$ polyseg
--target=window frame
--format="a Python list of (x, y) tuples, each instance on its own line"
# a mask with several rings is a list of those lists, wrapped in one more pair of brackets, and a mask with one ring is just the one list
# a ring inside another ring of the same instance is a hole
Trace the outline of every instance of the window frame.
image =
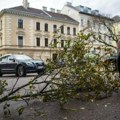
[(0, 38), (0, 47), (2, 47), (2, 35)]
[(61, 48), (64, 48), (64, 40), (61, 40)]
[(45, 38), (45, 47), (48, 47), (48, 38)]
[(40, 31), (40, 22), (36, 22), (36, 30), (39, 31)]
[[(19, 35), (18, 38), (18, 47), (23, 47), (24, 44), (23, 41), (24, 43), (23, 39), (24, 39), (22, 35)], [(22, 45), (19, 45), (19, 40), (22, 40)], [(22, 37), (22, 39), (19, 39), (19, 37)]]
[(76, 28), (74, 26), (73, 31), (73, 35), (76, 35)]
[(81, 27), (84, 27), (84, 19), (82, 18), (80, 22), (81, 22)]
[(91, 23), (90, 20), (87, 20), (87, 25), (89, 28)]
[(23, 29), (23, 19), (18, 19), (18, 27), (19, 29)]
[(46, 22), (44, 27), (46, 28), (44, 28), (45, 32), (48, 32), (48, 22), (47, 24)]
[(2, 20), (0, 18), (0, 30), (2, 30)]
[(53, 40), (54, 44), (53, 42), (55, 48), (56, 46), (57, 48), (57, 39), (55, 39)]
[(53, 32), (56, 33), (57, 33), (57, 25), (54, 24), (53, 27)]
[(61, 34), (64, 34), (64, 25), (63, 25), (59, 28), (61, 28)]
[(40, 47), (40, 37), (36, 37), (36, 47)]
[(70, 35), (70, 27), (67, 27), (67, 35)]

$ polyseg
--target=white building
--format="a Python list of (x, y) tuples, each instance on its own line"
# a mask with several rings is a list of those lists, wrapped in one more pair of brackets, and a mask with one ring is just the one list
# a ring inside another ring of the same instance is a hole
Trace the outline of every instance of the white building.
[[(101, 40), (106, 42), (110, 44), (111, 44), (111, 40), (110, 37), (106, 36), (110, 33), (109, 32), (107, 28), (104, 24), (104, 22), (107, 26), (111, 25), (110, 23), (114, 21), (110, 18), (104, 15), (101, 15), (98, 10), (92, 10), (91, 8), (79, 5), (80, 6), (73, 6), (72, 3), (68, 2), (63, 6), (62, 13), (63, 13), (67, 15), (68, 15), (74, 19), (79, 22), (79, 31), (84, 30), (86, 32), (92, 32), (96, 34), (97, 36), (99, 32), (101, 35)], [(97, 41), (96, 41), (92, 44), (94, 44), (94, 46), (93, 50), (96, 50), (96, 46), (97, 47), (101, 45), (103, 45), (103, 44)]]

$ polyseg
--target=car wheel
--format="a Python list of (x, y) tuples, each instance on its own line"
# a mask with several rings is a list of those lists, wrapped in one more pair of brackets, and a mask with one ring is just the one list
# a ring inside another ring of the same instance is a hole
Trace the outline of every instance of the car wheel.
[(1, 78), (3, 74), (0, 72), (0, 76)]
[(37, 72), (38, 75), (45, 72), (43, 71), (45, 70), (42, 70)]
[(16, 75), (20, 77), (25, 76), (26, 76), (26, 72), (24, 66), (20, 65), (21, 66), (18, 66), (16, 73)]
[(1, 68), (0, 70), (0, 76), (1, 78), (3, 74), (1, 72)]
[(42, 71), (38, 71), (37, 74), (39, 75), (41, 72)]

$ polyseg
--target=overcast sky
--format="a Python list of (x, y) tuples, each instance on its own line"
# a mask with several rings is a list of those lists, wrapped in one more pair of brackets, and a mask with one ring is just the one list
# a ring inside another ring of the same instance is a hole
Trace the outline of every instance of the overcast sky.
[[(51, 8), (60, 9), (60, 11), (66, 2), (71, 2), (73, 6), (81, 5), (89, 7), (93, 9), (93, 10), (96, 9), (100, 11), (102, 13), (108, 14), (112, 16), (119, 15), (120, 15), (120, 0), (28, 0), (29, 4), (30, 2), (30, 7), (41, 9), (42, 9), (42, 6), (46, 6), (48, 9), (49, 10)], [(8, 8), (16, 6), (22, 5), (22, 1), (24, 0), (0, 0), (0, 10), (5, 9), (3, 8)]]

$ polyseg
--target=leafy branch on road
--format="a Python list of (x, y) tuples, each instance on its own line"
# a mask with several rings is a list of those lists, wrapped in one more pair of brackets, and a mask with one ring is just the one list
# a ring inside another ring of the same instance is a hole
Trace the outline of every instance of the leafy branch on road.
[[(97, 48), (98, 52), (93, 54), (91, 54), (91, 49), (93, 46), (90, 41), (91, 38), (94, 38), (92, 33), (85, 34), (81, 33), (79, 33), (76, 38), (69, 38), (69, 40), (66, 40), (65, 43), (64, 48), (57, 50), (53, 47), (51, 48), (56, 50), (57, 57), (54, 61), (50, 59), (49, 59), (47, 64), (45, 73), (42, 73), (37, 76), (31, 80), (29, 82), (18, 87), (16, 87), (19, 80), (18, 78), (10, 91), (7, 91), (7, 82), (1, 80), (0, 83), (0, 104), (11, 100), (19, 101), (20, 99), (25, 100), (30, 100), (35, 98), (39, 98), (43, 101), (59, 101), (61, 108), (68, 100), (76, 98), (87, 100), (94, 99), (98, 98), (103, 92), (106, 96), (108, 96), (115, 90), (120, 88), (120, 82), (119, 77), (116, 76), (116, 72), (111, 72), (106, 63), (104, 62), (105, 56), (112, 54), (112, 50), (108, 48), (110, 47), (104, 46), (101, 48), (99, 47)], [(20, 109), (20, 115), (23, 110), (23, 108)], [(60, 44), (59, 42), (56, 44)], [(44, 79), (40, 78), (44, 77)], [(23, 94), (23, 90), (25, 90), (24, 92)]]

